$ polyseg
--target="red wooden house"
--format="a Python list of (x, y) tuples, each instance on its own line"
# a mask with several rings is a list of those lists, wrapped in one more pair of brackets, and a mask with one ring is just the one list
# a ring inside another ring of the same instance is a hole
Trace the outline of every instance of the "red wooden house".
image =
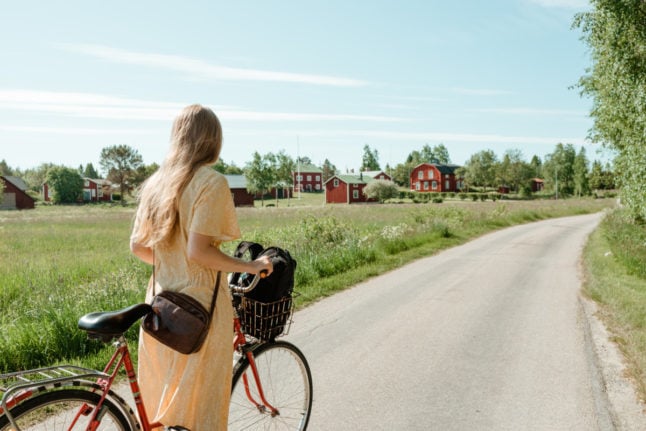
[(422, 163), (411, 170), (410, 179), (410, 184), (411, 190), (419, 192), (456, 192), (462, 190), (463, 186), (463, 179), (455, 176), (455, 171), (460, 166), (451, 164), (444, 164)]
[(112, 184), (109, 180), (84, 178), (83, 197), (83, 201), (88, 202), (110, 202), (112, 199)]
[(323, 171), (319, 168), (313, 165), (301, 165), (296, 172), (292, 173), (294, 189), (294, 192), (319, 192), (323, 191)]
[(247, 191), (247, 183), (245, 175), (224, 175), (227, 180), (235, 206), (254, 206), (254, 195)]
[(538, 192), (544, 190), (544, 180), (539, 178), (533, 178), (531, 181), (531, 188), (532, 192)]
[(374, 199), (367, 199), (363, 192), (365, 186), (373, 179), (360, 174), (358, 175), (336, 175), (332, 177), (325, 182), (326, 203), (348, 203), (346, 204), (357, 203), (374, 202)]
[[(84, 183), (82, 193), (82, 202), (108, 202), (112, 201), (113, 186), (111, 181), (103, 179), (97, 179), (83, 178)], [(49, 202), (52, 200), (53, 190), (47, 183), (43, 183), (42, 188), (42, 197), (44, 201)]]
[(34, 209), (35, 205), (35, 200), (26, 193), (28, 187), (20, 178), (11, 176), (0, 176), (0, 180), (4, 185), (4, 191), (2, 196), (0, 196), (0, 209)]

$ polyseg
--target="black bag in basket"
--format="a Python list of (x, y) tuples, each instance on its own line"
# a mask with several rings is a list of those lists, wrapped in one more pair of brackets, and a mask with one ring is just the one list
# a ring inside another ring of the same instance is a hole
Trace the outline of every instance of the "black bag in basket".
[[(235, 257), (244, 258), (247, 253), (252, 260), (262, 256), (269, 256), (273, 265), (273, 272), (268, 276), (260, 280), (254, 289), (236, 301), (241, 317), (241, 323), (245, 332), (257, 338), (264, 339), (273, 339), (283, 332), (291, 311), (292, 302), (291, 301), (294, 284), (294, 275), (297, 264), (288, 251), (278, 247), (271, 247), (265, 248), (257, 243), (244, 241), (239, 244), (234, 253)], [(243, 279), (243, 274), (234, 273), (229, 283), (245, 287), (247, 280)]]

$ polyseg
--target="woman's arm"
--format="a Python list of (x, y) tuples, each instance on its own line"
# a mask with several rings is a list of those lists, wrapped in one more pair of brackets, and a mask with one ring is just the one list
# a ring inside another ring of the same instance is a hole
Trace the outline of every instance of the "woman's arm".
[(271, 259), (265, 256), (253, 261), (247, 261), (230, 256), (224, 253), (218, 248), (212, 245), (213, 239), (212, 237), (192, 232), (189, 232), (187, 251), (189, 259), (198, 263), (206, 267), (225, 272), (244, 272), (253, 274), (257, 274), (265, 269), (269, 275), (273, 269)]
[(131, 240), (130, 245), (131, 252), (141, 260), (146, 263), (153, 265), (153, 252), (150, 247), (146, 247)]

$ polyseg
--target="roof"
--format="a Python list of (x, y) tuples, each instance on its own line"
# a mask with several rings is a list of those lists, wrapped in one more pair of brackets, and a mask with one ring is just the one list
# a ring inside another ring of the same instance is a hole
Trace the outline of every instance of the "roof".
[(99, 185), (104, 185), (109, 186), (107, 185), (112, 185), (112, 182), (106, 179), (99, 179), (87, 178), (83, 178), (85, 179), (93, 182)]
[(339, 179), (347, 184), (366, 184), (373, 179), (370, 177), (359, 175), (335, 175), (326, 181), (326, 183), (330, 181), (335, 178)]
[(433, 166), (438, 169), (439, 172), (443, 174), (454, 174), (456, 169), (460, 168), (461, 166), (454, 164), (448, 164), (426, 163), (421, 163), (414, 168), (416, 168), (420, 166), (425, 165)]
[(230, 190), (231, 189), (246, 189), (247, 187), (247, 181), (245, 176), (243, 175), (224, 175), (229, 185)]
[(22, 191), (26, 191), (28, 188), (27, 184), (20, 178), (13, 176), (3, 176), (3, 178), (11, 183), (16, 187)]
[(323, 173), (323, 170), (311, 164), (307, 164), (303, 165), (297, 166), (297, 171), (301, 173), (305, 172), (316, 173)]
[(361, 172), (363, 175), (371, 178), (375, 178), (377, 176), (382, 174), (387, 176), (390, 177), (385, 171), (381, 170), (377, 170), (373, 171), (363, 171)]

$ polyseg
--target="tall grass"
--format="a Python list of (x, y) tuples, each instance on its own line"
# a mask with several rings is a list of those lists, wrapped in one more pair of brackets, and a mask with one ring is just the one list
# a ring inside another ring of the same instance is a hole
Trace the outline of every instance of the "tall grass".
[[(143, 301), (145, 286), (151, 270), (129, 253), (128, 241), (134, 210), (130, 208), (99, 206), (83, 207), (41, 207), (32, 211), (0, 213), (0, 371), (4, 372), (64, 361), (76, 362), (95, 367), (100, 365), (109, 350), (89, 340), (75, 326), (80, 316), (91, 311), (117, 309)], [(608, 200), (531, 201), (533, 202), (463, 202), (415, 205), (301, 206), (238, 209), (243, 239), (287, 248), (297, 260), (296, 285), (299, 292), (298, 305), (302, 306), (366, 278), (494, 229), (544, 218), (598, 211), (612, 203)], [(136, 340), (137, 332), (136, 327), (127, 334), (131, 340)], [(232, 252), (236, 243), (225, 244), (225, 251)]]
[(584, 265), (586, 277), (585, 292), (600, 305), (601, 315), (618, 345), (623, 352), (628, 364), (628, 371), (641, 395), (641, 400), (646, 400), (646, 226), (633, 223), (622, 210), (616, 210), (606, 216), (598, 229), (591, 237), (584, 251)]

